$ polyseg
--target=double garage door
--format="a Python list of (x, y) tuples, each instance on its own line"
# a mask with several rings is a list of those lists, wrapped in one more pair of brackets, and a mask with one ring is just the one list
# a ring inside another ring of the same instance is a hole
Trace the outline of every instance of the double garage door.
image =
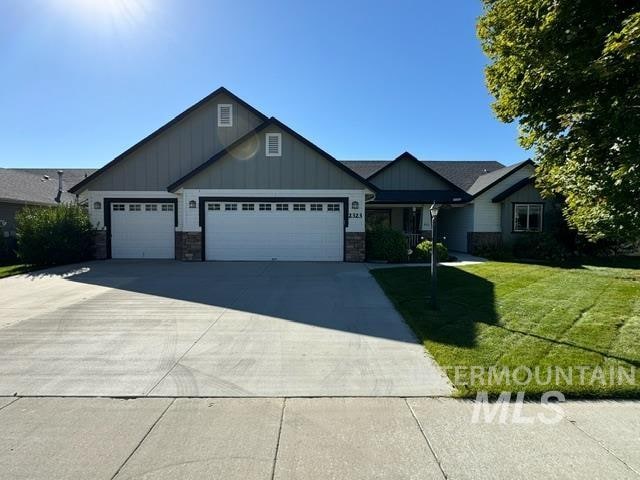
[[(344, 257), (344, 203), (340, 201), (230, 201), (205, 201), (202, 217), (205, 243), (204, 252), (206, 260), (277, 260), (342, 261)], [(140, 258), (170, 259), (175, 257), (175, 203), (112, 201), (110, 206), (111, 258)]]
[(205, 203), (204, 219), (205, 223), (205, 254), (207, 260), (298, 260), (321, 261), (343, 261), (344, 252), (344, 205), (340, 202), (232, 201), (213, 201)]

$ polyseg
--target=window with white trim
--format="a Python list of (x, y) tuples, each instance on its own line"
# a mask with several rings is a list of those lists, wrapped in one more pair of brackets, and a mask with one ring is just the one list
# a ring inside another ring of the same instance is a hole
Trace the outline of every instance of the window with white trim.
[(145, 204), (145, 211), (157, 211), (157, 204)]
[(237, 204), (233, 203), (234, 204), (225, 204), (225, 211), (236, 211), (237, 209)]
[(244, 203), (243, 205), (242, 203), (242, 210), (245, 211), (253, 211), (254, 209), (254, 204), (248, 204)]
[(262, 203), (260, 204), (259, 205), (259, 210), (262, 211), (271, 211), (271, 204), (268, 204)]
[(276, 210), (279, 211), (288, 211), (289, 209), (289, 205), (285, 203), (283, 204), (276, 204)]
[(323, 205), (321, 204), (311, 204), (310, 206), (310, 210), (313, 211), (323, 211)]
[(233, 127), (233, 104), (218, 104), (218, 127)]
[(166, 204), (162, 204), (161, 209), (163, 211), (172, 211), (174, 210), (174, 206), (173, 204), (169, 204), (165, 203)]
[(327, 207), (327, 211), (340, 211), (340, 204), (336, 204), (338, 203), (334, 204), (328, 204)]
[(266, 156), (269, 157), (281, 156), (281, 148), (282, 138), (280, 133), (266, 133), (265, 136), (266, 147), (265, 148)]
[(542, 230), (543, 204), (526, 204), (516, 203), (514, 206), (513, 229), (514, 232), (541, 232)]
[(209, 211), (219, 211), (220, 209), (220, 204), (214, 203), (209, 203), (207, 207)]
[(294, 203), (293, 206), (293, 210), (296, 211), (304, 211), (306, 210), (306, 206), (307, 205), (303, 204)]
[(129, 204), (129, 211), (141, 211), (141, 204)]
[(125, 205), (123, 204), (113, 204), (112, 209), (114, 211), (125, 211)]

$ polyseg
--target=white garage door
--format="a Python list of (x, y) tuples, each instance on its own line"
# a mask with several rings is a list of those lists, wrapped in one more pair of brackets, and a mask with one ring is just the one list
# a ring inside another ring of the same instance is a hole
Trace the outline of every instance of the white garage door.
[(295, 260), (318, 261), (343, 261), (344, 215), (343, 204), (322, 202), (315, 203), (223, 202), (207, 202), (205, 209), (205, 239), (207, 260)]
[(174, 205), (170, 203), (113, 203), (111, 205), (111, 258), (141, 258), (166, 259), (175, 257), (175, 234)]

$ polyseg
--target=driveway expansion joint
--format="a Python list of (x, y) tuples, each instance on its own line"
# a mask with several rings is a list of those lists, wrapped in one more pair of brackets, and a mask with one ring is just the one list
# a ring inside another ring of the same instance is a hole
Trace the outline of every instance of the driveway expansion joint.
[(12, 401), (4, 405), (0, 406), (0, 411), (1, 411), (6, 408), (10, 406), (11, 405), (15, 404), (21, 397), (19, 396), (15, 396), (15, 399)]
[(444, 479), (446, 480), (449, 478), (443, 468), (442, 464), (431, 443), (415, 413), (413, 409), (409, 403), (407, 398), (404, 398), (404, 401), (410, 412), (428, 447), (434, 457), (435, 460)]
[(131, 452), (124, 461), (119, 467), (111, 478), (113, 480), (117, 477), (128, 462), (144, 442), (169, 409), (174, 403), (176, 399), (172, 399), (169, 403), (165, 408), (147, 431), (142, 437)]
[(607, 447), (604, 443), (594, 436), (590, 434), (578, 425), (577, 421), (571, 419), (565, 416), (564, 415), (564, 419), (570, 424), (578, 430), (585, 436), (595, 443), (622, 464), (628, 469), (635, 474), (640, 477), (640, 472), (630, 465), (613, 451)]
[(284, 418), (286, 403), (286, 398), (283, 398), (280, 420), (277, 437), (272, 467), (271, 480), (274, 480), (276, 472), (281, 436)]

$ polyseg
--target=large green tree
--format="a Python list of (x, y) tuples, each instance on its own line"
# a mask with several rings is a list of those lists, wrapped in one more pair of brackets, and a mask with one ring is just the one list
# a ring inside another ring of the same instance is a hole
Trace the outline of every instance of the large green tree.
[(478, 23), (478, 33), (483, 49), (490, 59), (486, 72), (487, 86), (496, 99), (492, 106), (499, 119), (505, 122), (517, 121), (520, 126), (520, 142), (524, 147), (533, 149), (537, 163), (537, 184), (545, 195), (560, 195), (566, 200), (564, 214), (570, 225), (591, 239), (611, 238), (626, 241), (640, 239), (640, 0), (483, 0), (485, 10)]

